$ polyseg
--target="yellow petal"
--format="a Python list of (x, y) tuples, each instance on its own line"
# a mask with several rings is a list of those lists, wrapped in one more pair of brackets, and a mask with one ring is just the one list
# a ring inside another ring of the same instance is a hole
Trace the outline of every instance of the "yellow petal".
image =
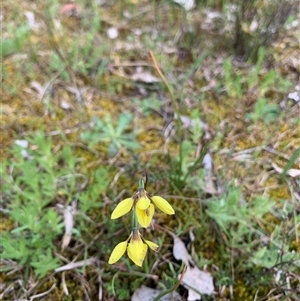
[(159, 209), (165, 213), (171, 215), (175, 213), (175, 212), (171, 205), (163, 198), (159, 196), (154, 196), (153, 195), (152, 200)]
[(148, 240), (144, 240), (147, 245), (154, 251), (157, 252), (159, 247), (158, 245)]
[(133, 205), (134, 200), (131, 198), (126, 198), (118, 204), (114, 210), (111, 215), (111, 219), (116, 219), (124, 215), (130, 211)]
[(129, 257), (136, 265), (141, 267), (145, 258), (147, 252), (148, 246), (141, 241), (139, 242), (134, 241), (134, 242), (131, 241), (128, 246), (127, 251)]
[(150, 201), (148, 197), (144, 196), (142, 196), (142, 197), (138, 199), (136, 206), (141, 210), (145, 210), (149, 207), (150, 203)]
[(136, 209), (136, 213), (138, 222), (142, 227), (147, 228), (151, 223), (154, 213), (154, 205), (152, 204), (150, 204), (148, 208), (145, 210), (140, 210), (137, 206)]
[(108, 263), (111, 264), (112, 264), (116, 262), (122, 257), (126, 250), (127, 246), (127, 241), (126, 241), (119, 243), (114, 249), (111, 254)]

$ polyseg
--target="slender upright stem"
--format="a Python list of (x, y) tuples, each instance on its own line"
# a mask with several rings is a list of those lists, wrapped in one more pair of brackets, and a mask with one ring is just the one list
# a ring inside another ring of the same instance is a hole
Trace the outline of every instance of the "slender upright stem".
[(135, 203), (132, 211), (132, 231), (137, 230), (138, 230), (138, 223), (136, 213), (135, 207), (136, 205)]
[(173, 91), (173, 87), (171, 86), (162, 72), (152, 51), (150, 51), (150, 55), (153, 62), (155, 68), (159, 75), (163, 81), (170, 95), (174, 110), (177, 116), (176, 120), (176, 124), (178, 129), (178, 134), (181, 140), (182, 125), (180, 117), (180, 112), (178, 104), (177, 104), (175, 96)]

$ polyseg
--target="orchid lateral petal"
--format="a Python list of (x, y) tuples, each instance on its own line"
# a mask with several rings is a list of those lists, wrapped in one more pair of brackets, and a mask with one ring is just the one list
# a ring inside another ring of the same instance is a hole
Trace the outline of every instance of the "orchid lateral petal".
[(114, 249), (111, 254), (108, 263), (111, 264), (112, 264), (116, 262), (122, 257), (126, 250), (127, 246), (127, 241), (126, 241), (119, 243)]
[(163, 198), (159, 196), (154, 196), (151, 198), (154, 203), (159, 209), (165, 213), (170, 215), (175, 214), (175, 212), (171, 205)]
[(132, 199), (134, 198), (126, 198), (119, 203), (114, 210), (111, 215), (111, 219), (116, 219), (124, 215), (130, 211), (133, 205), (134, 200)]
[(158, 245), (148, 240), (144, 240), (147, 245), (154, 251), (157, 252), (159, 247)]

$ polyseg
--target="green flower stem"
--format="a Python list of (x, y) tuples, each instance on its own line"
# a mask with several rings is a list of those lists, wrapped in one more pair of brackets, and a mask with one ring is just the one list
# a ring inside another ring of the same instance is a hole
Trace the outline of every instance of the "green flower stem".
[(132, 230), (138, 230), (138, 223), (136, 214), (135, 205), (134, 205), (132, 213)]

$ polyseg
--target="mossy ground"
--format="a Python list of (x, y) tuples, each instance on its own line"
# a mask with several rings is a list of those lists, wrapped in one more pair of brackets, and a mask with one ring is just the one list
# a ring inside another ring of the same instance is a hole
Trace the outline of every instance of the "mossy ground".
[[(300, 144), (299, 103), (289, 100), (287, 94), (295, 90), (300, 70), (296, 28), (283, 29), (279, 37), (268, 49), (268, 54), (253, 86), (246, 81), (256, 63), (242, 62), (235, 58), (229, 45), (230, 39), (212, 20), (205, 18), (204, 7), (200, 6), (188, 13), (170, 1), (112, 1), (100, 5), (95, 1), (77, 1), (68, 11), (66, 1), (24, 1), (5, 1), (2, 5), (3, 22), (14, 30), (4, 29), (3, 39), (14, 40), (16, 29), (29, 24), (25, 13), (32, 12), (36, 22), (3, 59), (1, 99), (1, 161), (12, 158), (9, 150), (16, 139), (24, 139), (41, 129), (53, 139), (53, 153), (70, 144), (75, 155), (80, 158), (79, 171), (88, 175), (101, 166), (109, 167), (110, 190), (98, 197), (106, 205), (89, 213), (89, 218), (95, 222), (82, 239), (74, 240), (65, 253), (59, 253), (64, 264), (77, 256), (80, 261), (86, 256), (82, 241), (91, 243), (86, 249), (88, 256), (98, 257), (101, 265), (80, 271), (74, 270), (61, 274), (51, 274), (40, 280), (29, 270), (26, 297), (47, 291), (55, 284), (54, 288), (40, 300), (98, 300), (99, 282), (103, 284), (103, 300), (117, 300), (111, 289), (112, 280), (119, 287), (128, 288), (129, 297), (135, 288), (143, 283), (148, 274), (164, 277), (169, 273), (166, 261), (171, 259), (172, 240), (162, 231), (155, 234), (164, 245), (158, 255), (149, 255), (145, 269), (130, 271), (128, 262), (113, 267), (106, 264), (109, 254), (116, 242), (127, 238), (130, 221), (126, 216), (115, 226), (115, 233), (111, 242), (111, 232), (102, 221), (110, 215), (117, 196), (135, 193), (137, 181), (145, 169), (151, 176), (151, 190), (166, 195), (178, 214), (174, 220), (158, 213), (155, 221), (162, 227), (188, 237), (188, 230), (194, 228), (197, 235), (194, 244), (196, 255), (211, 261), (210, 269), (217, 280), (217, 300), (253, 300), (257, 298), (271, 298), (285, 291), (279, 286), (275, 291), (269, 270), (250, 268), (242, 263), (249, 255), (244, 249), (231, 249), (226, 243), (226, 237), (211, 219), (205, 215), (206, 202), (216, 196), (203, 192), (197, 180), (197, 170), (202, 168), (200, 163), (191, 175), (192, 180), (179, 191), (175, 189), (172, 180), (182, 140), (191, 140), (195, 150), (189, 154), (191, 163), (197, 155), (197, 148), (209, 142), (214, 164), (214, 179), (225, 193), (229, 183), (240, 188), (245, 199), (250, 200), (256, 196), (265, 195), (277, 201), (280, 207), (285, 200), (293, 200), (298, 182), (290, 178), (283, 179), (272, 167), (272, 162), (283, 168)], [(92, 118), (110, 114), (117, 125), (120, 114), (125, 111), (133, 116), (132, 128), (128, 131), (133, 131), (142, 147), (135, 151), (123, 149), (114, 157), (109, 157), (106, 144), (97, 143), (90, 147), (81, 140), (81, 133), (89, 129)], [(190, 137), (192, 129), (184, 127), (179, 138), (173, 103), (164, 83), (133, 81), (132, 76), (139, 67), (159, 78), (149, 54), (151, 49), (176, 95), (179, 113), (189, 117), (197, 111), (197, 117), (208, 126), (197, 140)], [(22, 281), (25, 271), (21, 266), (15, 273), (1, 274), (2, 292), (11, 285), (12, 289), (3, 294), (3, 300), (11, 300), (25, 292)], [(255, 110), (255, 104), (260, 96), (279, 107), (278, 116), (269, 122), (262, 116), (256, 120), (246, 117)], [(225, 74), (223, 62), (225, 58), (231, 58), (233, 81), (238, 73), (241, 79), (242, 95), (224, 92)], [(291, 249), (300, 252), (299, 230), (293, 224), (294, 217), (290, 216), (283, 228), (295, 228), (293, 238), (288, 243)], [(262, 226), (271, 237), (276, 224), (282, 223), (271, 214), (265, 216)], [(270, 70), (274, 70), (279, 77), (265, 87), (260, 85)], [(13, 226), (11, 220), (1, 213), (1, 229), (10, 230)], [(290, 292), (299, 292), (299, 275), (292, 281)], [(109, 38), (106, 30), (110, 28), (117, 28), (119, 36), (115, 39)], [(146, 100), (153, 96), (160, 101), (158, 108), (151, 108), (152, 102)], [(68, 286), (69, 296), (64, 293), (62, 282)], [(211, 7), (221, 10), (222, 5), (214, 3)], [(299, 168), (299, 158), (292, 167)], [(147, 279), (148, 285), (154, 285), (155, 281)], [(102, 255), (97, 250), (104, 250), (103, 243), (106, 249)], [(261, 283), (256, 281), (261, 272)], [(56, 240), (57, 250), (61, 243)], [(206, 52), (202, 60), (196, 61)], [(196, 189), (191, 188), (194, 182)], [(92, 241), (100, 233), (100, 237)]]

